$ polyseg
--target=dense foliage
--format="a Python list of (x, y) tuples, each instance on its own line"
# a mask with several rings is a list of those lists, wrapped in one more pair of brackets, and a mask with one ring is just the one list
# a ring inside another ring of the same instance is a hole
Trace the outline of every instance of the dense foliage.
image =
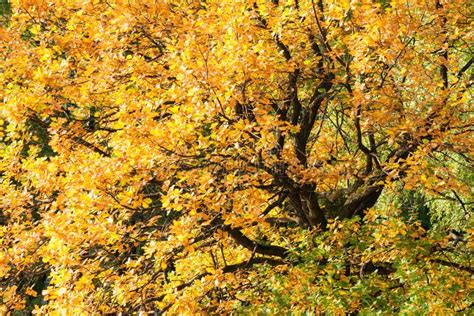
[(469, 313), (474, 301), (474, 230), (472, 214), (473, 163), (473, 5), (468, 0), (227, 0), (17, 0), (0, 4), (0, 312), (21, 311), (67, 315), (126, 312), (199, 313), (390, 313)]

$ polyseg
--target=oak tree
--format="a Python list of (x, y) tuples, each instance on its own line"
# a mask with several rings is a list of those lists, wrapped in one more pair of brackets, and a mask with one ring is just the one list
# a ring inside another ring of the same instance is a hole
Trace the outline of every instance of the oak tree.
[(283, 312), (352, 313), (386, 312), (443, 314), (472, 309), (474, 288), (472, 254), (474, 243), (472, 214), (473, 104), (473, 53), (472, 4), (465, 0), (286, 0), (238, 0), (234, 1), (196, 0), (15, 0), (4, 6), (0, 35), (0, 300), (2, 312), (27, 311), (67, 315), (122, 312), (215, 313), (279, 313)]

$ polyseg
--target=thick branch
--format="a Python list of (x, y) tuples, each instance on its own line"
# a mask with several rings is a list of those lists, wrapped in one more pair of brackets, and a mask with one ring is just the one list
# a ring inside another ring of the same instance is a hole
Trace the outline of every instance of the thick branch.
[(265, 255), (276, 256), (282, 258), (287, 257), (288, 253), (287, 249), (279, 246), (269, 245), (264, 245), (260, 244), (255, 241), (253, 241), (243, 234), (239, 229), (233, 228), (228, 225), (223, 225), (221, 229), (228, 233), (233, 238), (236, 243), (249, 250), (256, 253)]
[(225, 266), (223, 269), (224, 274), (225, 273), (231, 273), (241, 269), (244, 269), (252, 266), (256, 264), (268, 264), (272, 266), (275, 266), (285, 264), (285, 262), (280, 260), (271, 259), (271, 258), (260, 257), (256, 257), (244, 262), (239, 263)]
[(474, 275), (474, 268), (462, 265), (454, 262), (450, 262), (439, 259), (432, 259), (431, 261), (435, 263), (437, 263), (444, 266), (453, 268), (466, 272), (471, 273), (469, 274)]
[(374, 205), (377, 201), (382, 192), (384, 186), (380, 184), (381, 185), (370, 185), (366, 186), (350, 195), (344, 204), (342, 208), (341, 213), (343, 218), (348, 218), (352, 217), (356, 215), (363, 215), (362, 213), (366, 210)]

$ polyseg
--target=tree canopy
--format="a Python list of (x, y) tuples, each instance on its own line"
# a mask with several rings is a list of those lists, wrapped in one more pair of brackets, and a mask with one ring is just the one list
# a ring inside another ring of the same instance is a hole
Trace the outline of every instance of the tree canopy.
[(472, 214), (473, 172), (473, 4), (466, 0), (243, 0), (227, 1), (205, 0), (14, 0), (0, 4), (0, 310), (69, 315), (128, 312), (153, 312), (175, 314), (278, 313), (467, 313), (474, 305), (474, 230)]

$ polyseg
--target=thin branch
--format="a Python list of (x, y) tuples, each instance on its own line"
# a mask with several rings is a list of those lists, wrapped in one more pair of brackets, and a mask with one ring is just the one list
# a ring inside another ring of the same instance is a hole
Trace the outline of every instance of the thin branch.
[(283, 192), (278, 199), (266, 207), (265, 209), (260, 216), (261, 217), (263, 217), (267, 215), (270, 211), (279, 206), (280, 206), (287, 197), (288, 196), (288, 192)]
[(474, 62), (474, 57), (472, 57), (459, 71), (457, 75), (458, 78), (462, 78), (461, 77), (470, 67)]

